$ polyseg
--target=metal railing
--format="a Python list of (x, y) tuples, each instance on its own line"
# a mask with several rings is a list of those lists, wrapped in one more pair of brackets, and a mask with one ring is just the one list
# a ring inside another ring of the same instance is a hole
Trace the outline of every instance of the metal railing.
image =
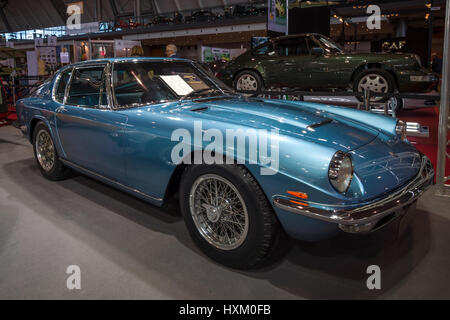
[[(204, 23), (213, 24), (221, 22), (230, 22), (236, 20), (254, 17), (265, 17), (267, 14), (267, 8), (261, 7), (256, 10), (252, 10), (246, 7), (241, 11), (236, 11), (229, 12), (225, 9), (221, 12), (215, 12), (214, 9), (223, 9), (222, 7), (217, 7), (204, 10), (193, 10), (177, 12), (164, 15), (158, 15), (150, 14), (138, 16), (117, 17), (115, 20), (105, 20), (99, 22), (99, 29), (96, 33), (106, 33), (120, 31), (142, 29), (146, 29), (163, 26), (184, 26), (188, 25), (191, 27)], [(72, 35), (67, 32), (66, 26), (48, 27), (47, 28), (21, 31), (10, 33), (2, 33), (4, 39), (10, 41), (32, 40), (37, 37), (42, 38), (54, 35), (59, 38)]]
[[(260, 92), (250, 91), (237, 91), (241, 93), (264, 98), (272, 98), (287, 100), (291, 100), (304, 101), (305, 97), (353, 97), (358, 98), (358, 102), (356, 104), (357, 109), (369, 111), (373, 111), (396, 117), (396, 108), (392, 106), (392, 99), (410, 99), (439, 102), (442, 96), (436, 95), (414, 94), (386, 93), (377, 93), (367, 90), (364, 92), (350, 92), (346, 91), (332, 92), (328, 91), (324, 92), (312, 91), (288, 90), (283, 90), (275, 91), (265, 90)], [(373, 98), (384, 98), (383, 100), (388, 99), (384, 102), (379, 102), (373, 101)], [(318, 102), (316, 103), (335, 104), (335, 103), (327, 101), (325, 102)]]
[(439, 133), (438, 152), (437, 156), (438, 160), (436, 174), (437, 191), (436, 191), (437, 195), (450, 196), (450, 177), (446, 175), (446, 170), (447, 162), (450, 161), (450, 156), (446, 149), (450, 144), (450, 140), (448, 140), (449, 121), (450, 95), (450, 26), (450, 0), (447, 0), (446, 9), (445, 35), (444, 38), (444, 47), (443, 76), (441, 94), (442, 96), (440, 108)]

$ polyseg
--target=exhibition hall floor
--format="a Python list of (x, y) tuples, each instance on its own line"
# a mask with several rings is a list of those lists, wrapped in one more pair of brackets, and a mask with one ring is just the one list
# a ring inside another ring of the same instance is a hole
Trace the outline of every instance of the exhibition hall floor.
[[(416, 216), (410, 229), (398, 241), (394, 235), (395, 225), (367, 237), (342, 235), (332, 240), (315, 244), (295, 242), (291, 251), (278, 263), (267, 269), (248, 272), (232, 270), (217, 264), (205, 257), (192, 242), (181, 218), (175, 202), (167, 208), (161, 209), (81, 175), (62, 182), (47, 181), (41, 175), (33, 157), (32, 147), (17, 129), (8, 126), (0, 128), (0, 299), (272, 299), (325, 299), (329, 298), (388, 299), (450, 298), (450, 198), (436, 198), (431, 190), (420, 200)], [(366, 284), (366, 268), (372, 264), (381, 267), (381, 290), (368, 290)], [(81, 290), (68, 290), (66, 268), (75, 264), (81, 268)]]

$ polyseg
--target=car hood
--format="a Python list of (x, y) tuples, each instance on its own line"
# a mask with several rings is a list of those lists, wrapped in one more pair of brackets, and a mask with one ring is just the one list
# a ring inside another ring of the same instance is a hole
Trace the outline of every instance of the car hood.
[(181, 109), (199, 119), (224, 122), (257, 129), (274, 130), (278, 129), (280, 134), (296, 138), (304, 139), (344, 151), (354, 150), (373, 141), (378, 135), (378, 131), (362, 123), (326, 112), (314, 110), (300, 103), (295, 105), (284, 103), (278, 100), (246, 99), (219, 99), (221, 100), (186, 102)]

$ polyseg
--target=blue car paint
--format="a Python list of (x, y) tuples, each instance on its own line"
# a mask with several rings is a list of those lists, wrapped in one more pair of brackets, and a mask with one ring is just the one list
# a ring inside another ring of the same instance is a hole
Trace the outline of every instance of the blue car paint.
[[(171, 134), (175, 129), (184, 128), (192, 132), (194, 121), (202, 120), (203, 129), (216, 128), (225, 134), (225, 129), (279, 129), (280, 160), (278, 173), (274, 175), (261, 175), (261, 164), (245, 165), (258, 182), (269, 200), (276, 195), (285, 195), (288, 190), (304, 192), (308, 195), (312, 205), (340, 208), (352, 208), (376, 199), (400, 187), (418, 173), (418, 167), (388, 167), (391, 161), (397, 162), (397, 154), (404, 155), (410, 162), (420, 155), (410, 144), (400, 141), (395, 132), (396, 119), (361, 111), (313, 103), (224, 97), (220, 98), (168, 103), (128, 109), (108, 110), (64, 106), (67, 110), (62, 114), (56, 111), (63, 105), (51, 99), (51, 90), (56, 77), (42, 91), (39, 97), (22, 99), (17, 106), (19, 117), (31, 134), (31, 123), (37, 119), (42, 120), (50, 128), (59, 156), (75, 164), (74, 169), (84, 168), (83, 172), (100, 179), (157, 205), (162, 205), (168, 185), (177, 165), (171, 162), (171, 151), (178, 141), (171, 141)], [(293, 237), (305, 240), (318, 240), (332, 236), (338, 231), (338, 225), (313, 219), (274, 208), (283, 227)], [(328, 179), (328, 166), (333, 155), (339, 150), (350, 153), (355, 169), (354, 178), (346, 194), (341, 194), (334, 190)], [(308, 131), (308, 125), (332, 118), (333, 122)], [(194, 148), (204, 149), (208, 143), (204, 142)], [(372, 166), (378, 174), (367, 174)], [(194, 112), (199, 108), (204, 108), (203, 112)], [(237, 157), (234, 153), (228, 157)]]
[(66, 112), (58, 114), (55, 121), (57, 130), (56, 130), (62, 151), (67, 159), (85, 168), (96, 172), (104, 176), (122, 183), (126, 184), (127, 180), (125, 168), (125, 164), (124, 151), (127, 139), (125, 134), (127, 126), (127, 116), (110, 110), (86, 108), (74, 106), (65, 106)]

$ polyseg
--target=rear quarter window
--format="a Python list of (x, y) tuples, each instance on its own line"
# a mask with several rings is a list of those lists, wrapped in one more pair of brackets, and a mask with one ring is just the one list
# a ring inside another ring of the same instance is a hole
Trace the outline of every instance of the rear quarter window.
[(50, 94), (51, 90), (51, 80), (47, 80), (47, 81), (41, 84), (36, 86), (37, 87), (32, 87), (30, 88), (26, 97), (35, 98), (42, 98)]
[(275, 54), (275, 51), (273, 46), (272, 43), (269, 42), (256, 48), (252, 51), (252, 54), (255, 56), (270, 56)]

